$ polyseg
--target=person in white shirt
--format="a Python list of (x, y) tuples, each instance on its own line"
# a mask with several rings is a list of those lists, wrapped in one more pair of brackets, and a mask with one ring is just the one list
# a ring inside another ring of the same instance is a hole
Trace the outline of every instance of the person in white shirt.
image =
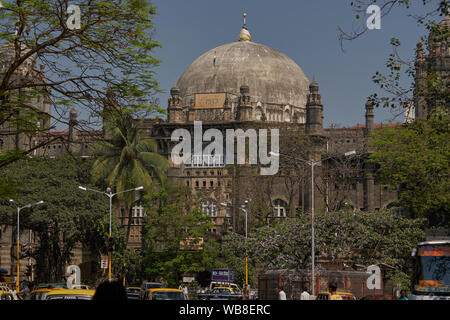
[(284, 292), (283, 287), (280, 287), (278, 290), (279, 296), (279, 300), (286, 300), (286, 293)]
[(310, 295), (307, 291), (307, 288), (305, 287), (303, 287), (303, 292), (301, 294), (301, 300), (310, 300)]
[(186, 284), (185, 283), (182, 289), (183, 293), (185, 297), (185, 299), (188, 299), (189, 291), (188, 293), (188, 288)]

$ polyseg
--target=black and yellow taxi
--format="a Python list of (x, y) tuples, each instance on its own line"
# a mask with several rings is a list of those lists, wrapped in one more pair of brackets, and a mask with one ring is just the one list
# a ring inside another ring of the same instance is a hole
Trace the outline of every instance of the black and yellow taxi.
[[(356, 300), (356, 298), (352, 293), (345, 291), (336, 291), (336, 294), (342, 297), (342, 300)], [(326, 291), (325, 291), (318, 293), (316, 300), (330, 300), (330, 293)]]
[(89, 289), (61, 289), (57, 290), (53, 290), (47, 293), (45, 300), (92, 300), (95, 293), (95, 290)]

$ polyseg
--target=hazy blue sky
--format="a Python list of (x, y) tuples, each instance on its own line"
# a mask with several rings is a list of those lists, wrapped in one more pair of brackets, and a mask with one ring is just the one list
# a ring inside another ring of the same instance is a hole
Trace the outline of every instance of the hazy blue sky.
[[(248, 13), (247, 26), (254, 41), (276, 49), (286, 54), (298, 64), (311, 81), (314, 74), (319, 84), (324, 106), (324, 125), (337, 124), (349, 126), (364, 122), (364, 105), (367, 97), (378, 89), (370, 80), (376, 71), (385, 71), (385, 63), (391, 50), (390, 39), (397, 36), (402, 42), (400, 53), (406, 58), (411, 58), (418, 40), (426, 33), (423, 27), (407, 14), (418, 14), (426, 11), (420, 3), (408, 10), (401, 8), (394, 9), (387, 17), (382, 18), (380, 30), (371, 30), (357, 40), (345, 43), (345, 53), (341, 50), (337, 29), (340, 25), (344, 30), (349, 31), (360, 23), (355, 17), (348, 0), (228, 0), (224, 1), (212, 0), (157, 0), (152, 2), (157, 6), (158, 15), (155, 22), (156, 32), (156, 40), (163, 46), (155, 51), (155, 56), (163, 62), (156, 69), (160, 87), (167, 93), (158, 95), (162, 107), (167, 107), (168, 92), (184, 71), (195, 59), (205, 52), (220, 45), (236, 41), (243, 23), (242, 12)], [(376, 109), (375, 114), (375, 122), (387, 122), (394, 116), (388, 110)], [(364, 22), (369, 16), (363, 16)]]

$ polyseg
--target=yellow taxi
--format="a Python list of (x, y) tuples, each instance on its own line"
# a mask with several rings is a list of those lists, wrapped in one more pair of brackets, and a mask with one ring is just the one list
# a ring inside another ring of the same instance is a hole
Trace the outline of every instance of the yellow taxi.
[(34, 290), (30, 293), (30, 297), (27, 299), (30, 300), (44, 300), (48, 293), (54, 290), (60, 290), (63, 288), (43, 288)]
[(235, 291), (232, 287), (214, 287), (211, 292), (213, 294), (226, 294), (235, 295), (239, 295), (239, 293)]
[[(342, 297), (342, 300), (356, 300), (356, 298), (352, 293), (343, 291), (336, 291), (336, 294)], [(325, 291), (318, 293), (316, 300), (329, 300), (330, 298), (330, 293), (326, 291)]]
[(95, 293), (95, 290), (89, 289), (61, 289), (57, 290), (53, 290), (47, 293), (45, 300), (92, 300)]
[(152, 288), (147, 290), (146, 289), (143, 300), (186, 300), (186, 298), (182, 290), (170, 288)]

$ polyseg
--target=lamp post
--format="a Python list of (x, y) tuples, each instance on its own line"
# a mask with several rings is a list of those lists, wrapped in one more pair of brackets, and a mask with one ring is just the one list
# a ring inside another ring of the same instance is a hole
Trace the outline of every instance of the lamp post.
[[(280, 153), (270, 152), (271, 155), (279, 157), (281, 155), (298, 161), (303, 162), (311, 166), (311, 226), (311, 232), (312, 236), (311, 245), (311, 255), (312, 267), (311, 269), (312, 275), (311, 279), (312, 283), (312, 295), (316, 296), (315, 291), (315, 233), (315, 221), (314, 214), (315, 216), (314, 207), (314, 167), (321, 162), (328, 159), (332, 158), (332, 156), (327, 157), (316, 161), (309, 161), (304, 159), (293, 157), (292, 156)], [(346, 156), (357, 154), (355, 150), (343, 154)]]
[(25, 208), (30, 208), (35, 205), (39, 205), (44, 203), (42, 200), (36, 203), (32, 204), (28, 204), (22, 207), (18, 205), (16, 205), (14, 200), (9, 198), (9, 202), (15, 205), (17, 209), (17, 267), (16, 288), (16, 292), (18, 293), (20, 289), (20, 238), (20, 211)]
[[(246, 241), (248, 238), (248, 213), (247, 208), (246, 206), (251, 199), (244, 201), (245, 205), (239, 206), (234, 206), (237, 207), (244, 211), (245, 215), (245, 235)], [(244, 293), (247, 294), (248, 284), (248, 253), (246, 248), (245, 257), (245, 288)], [(224, 203), (220, 203), (222, 206), (227, 207), (234, 207)]]
[(108, 277), (110, 281), (111, 279), (111, 262), (112, 242), (112, 198), (116, 195), (131, 191), (136, 191), (143, 190), (143, 186), (114, 193), (113, 194), (111, 188), (107, 188), (106, 192), (104, 192), (85, 187), (81, 186), (78, 188), (84, 191), (88, 191), (87, 190), (103, 194), (109, 197), (109, 236), (108, 238), (110, 250), (109, 248), (108, 253)]

